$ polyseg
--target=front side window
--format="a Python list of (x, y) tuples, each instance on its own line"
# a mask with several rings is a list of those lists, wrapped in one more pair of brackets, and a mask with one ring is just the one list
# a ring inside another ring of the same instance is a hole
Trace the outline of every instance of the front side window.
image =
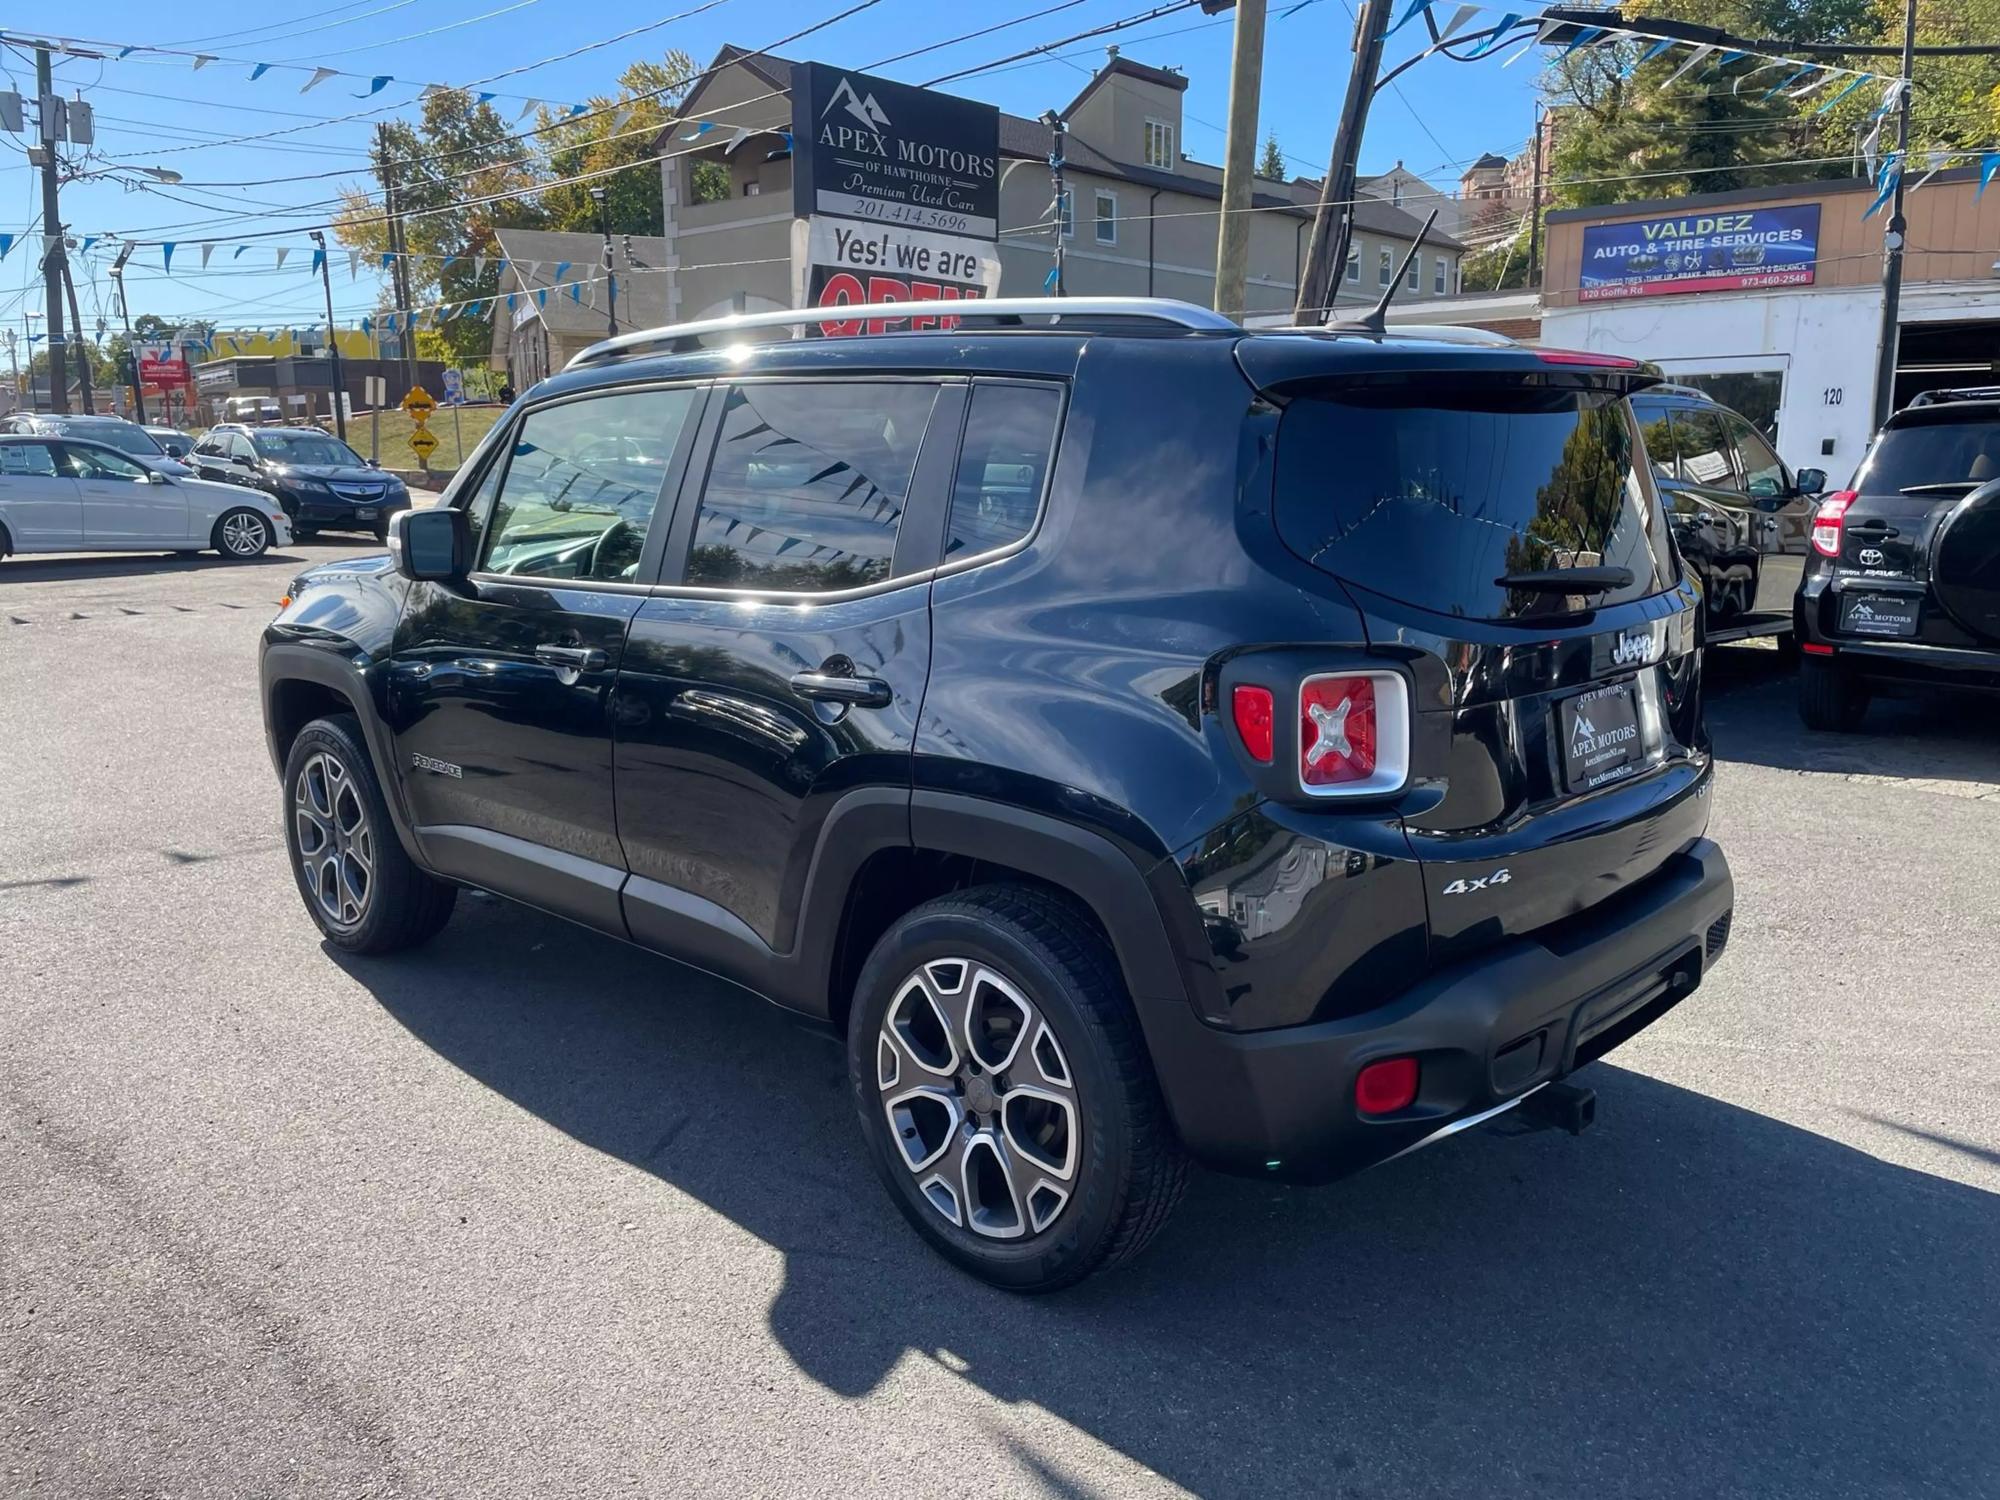
[(702, 493), (684, 579), (688, 584), (724, 588), (827, 592), (874, 584), (890, 577), (895, 539), (937, 389), (929, 384), (857, 382), (752, 384), (734, 387), (727, 398), (713, 459)]
[(0, 475), (58, 478), (54, 456), (46, 445), (38, 443), (0, 443)]
[(696, 404), (697, 390), (685, 387), (614, 393), (531, 410), (518, 429), (486, 532), (484, 572), (562, 579), (632, 582), (680, 434)]
[(1095, 195), (1095, 236), (1098, 243), (1116, 244), (1117, 204), (1115, 194), (1105, 191), (1098, 191)]
[(1051, 460), (1061, 408), (1060, 392), (1049, 387), (981, 383), (974, 388), (954, 483), (944, 560), (973, 556), (1012, 544), (1032, 531)]
[(241, 433), (231, 433), (228, 439), (228, 453), (231, 458), (248, 461), (254, 461), (256, 454), (250, 439)]
[(1171, 170), (1175, 167), (1174, 128), (1170, 122), (1149, 118), (1145, 123), (1144, 146), (1145, 165), (1162, 170)]
[(149, 472), (143, 466), (115, 451), (99, 446), (65, 445), (66, 468), (73, 477), (88, 480), (97, 479), (132, 482), (145, 482)]
[(1734, 466), (1728, 434), (1720, 412), (1712, 410), (1678, 410), (1673, 415), (1675, 445), (1683, 480), (1708, 488), (1741, 492), (1741, 479)]
[(1777, 498), (1787, 493), (1789, 486), (1782, 462), (1770, 445), (1748, 422), (1736, 417), (1729, 417), (1725, 423), (1735, 443), (1740, 470), (1749, 496), (1763, 498)]

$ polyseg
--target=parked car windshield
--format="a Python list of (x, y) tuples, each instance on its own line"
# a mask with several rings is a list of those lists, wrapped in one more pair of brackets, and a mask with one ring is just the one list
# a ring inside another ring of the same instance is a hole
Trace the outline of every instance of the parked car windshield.
[(145, 457), (164, 457), (165, 452), (158, 442), (143, 429), (135, 425), (119, 421), (91, 422), (68, 421), (55, 424), (59, 434), (101, 443), (127, 453)]
[(286, 464), (314, 466), (364, 466), (363, 461), (352, 449), (335, 438), (315, 431), (258, 431), (250, 436), (258, 456)]
[(1561, 610), (1565, 596), (1508, 588), (1496, 582), (1505, 574), (1575, 567), (1618, 566), (1632, 570), (1632, 586), (1592, 596), (1600, 604), (1643, 598), (1670, 585), (1675, 571), (1664, 519), (1634, 470), (1634, 444), (1622, 400), (1597, 392), (1467, 386), (1344, 390), (1292, 402), (1281, 422), (1277, 454), (1275, 516), (1280, 535), (1291, 549), (1323, 571), (1418, 607), (1450, 615), (1497, 619)]
[(2000, 477), (2000, 408), (1970, 404), (1917, 409), (1898, 416), (1896, 425), (1883, 432), (1857, 474), (1854, 488), (1865, 493), (1886, 494), (1914, 490), (1956, 495)]

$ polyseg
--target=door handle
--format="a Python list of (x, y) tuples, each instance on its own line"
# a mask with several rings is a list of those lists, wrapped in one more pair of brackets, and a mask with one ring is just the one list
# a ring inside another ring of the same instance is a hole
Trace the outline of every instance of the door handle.
[(801, 696), (816, 701), (871, 708), (886, 708), (894, 701), (889, 683), (878, 679), (809, 671), (797, 673), (789, 679), (792, 689)]
[(534, 655), (538, 661), (563, 669), (574, 671), (599, 670), (608, 664), (608, 655), (603, 649), (542, 644), (535, 647)]

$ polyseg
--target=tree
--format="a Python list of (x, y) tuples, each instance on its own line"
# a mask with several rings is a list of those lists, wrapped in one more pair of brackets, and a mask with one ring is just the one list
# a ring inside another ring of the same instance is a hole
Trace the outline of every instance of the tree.
[(1519, 232), (1467, 255), (1462, 259), (1461, 276), (1463, 288), (1468, 292), (1524, 288), (1527, 284), (1528, 260), (1526, 226)]
[(1257, 175), (1272, 180), (1283, 181), (1287, 179), (1286, 160), (1274, 131), (1269, 132), (1264, 142)]
[[(391, 122), (379, 133), (371, 154), (376, 182), (385, 186), (393, 174), (403, 225), (410, 295), (420, 307), (435, 302), (457, 302), (494, 295), (498, 278), (496, 228), (537, 225), (538, 210), (521, 196), (539, 181), (535, 149), (514, 136), (492, 108), (463, 90), (439, 90), (425, 96), (419, 122)], [(350, 188), (334, 227), (339, 242), (378, 256), (390, 247), (381, 198)], [(452, 357), (476, 358), (490, 347), (490, 324), (478, 319), (457, 319), (438, 330)]]
[(685, 52), (671, 51), (658, 61), (637, 61), (618, 76), (618, 94), (587, 99), (591, 113), (567, 125), (542, 112), (543, 177), (552, 184), (540, 197), (542, 228), (597, 233), (601, 221), (589, 189), (601, 186), (607, 194), (606, 214), (612, 233), (660, 235), (664, 224), (657, 142), (698, 69)]
[[(2000, 136), (2000, 56), (1919, 57), (1915, 59), (1910, 143), (1912, 182), (1928, 170), (1928, 153), (1989, 149)], [(1920, 0), (1916, 33), (1919, 46), (1989, 42), (2000, 35), (2000, 0)], [(1829, 154), (1859, 149), (1878, 122), (1875, 116), (1885, 90), (1866, 84), (1845, 95), (1821, 119), (1823, 149)], [(1884, 45), (1901, 42), (1904, 0), (1873, 0), (1871, 23)], [(1881, 156), (1894, 149), (1896, 121), (1883, 116), (1879, 135), (1868, 147)], [(1871, 66), (1893, 69), (1893, 63), (1878, 59)], [(1834, 82), (1828, 93), (1844, 87)]]

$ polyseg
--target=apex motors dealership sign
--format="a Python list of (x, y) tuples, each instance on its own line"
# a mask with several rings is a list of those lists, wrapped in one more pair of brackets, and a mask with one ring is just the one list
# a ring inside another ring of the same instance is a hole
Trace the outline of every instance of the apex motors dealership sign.
[(1814, 281), (1819, 238), (1820, 204), (1677, 214), (1613, 224), (1588, 225), (1584, 228), (1579, 297), (1583, 301), (1732, 289), (1808, 285)]

